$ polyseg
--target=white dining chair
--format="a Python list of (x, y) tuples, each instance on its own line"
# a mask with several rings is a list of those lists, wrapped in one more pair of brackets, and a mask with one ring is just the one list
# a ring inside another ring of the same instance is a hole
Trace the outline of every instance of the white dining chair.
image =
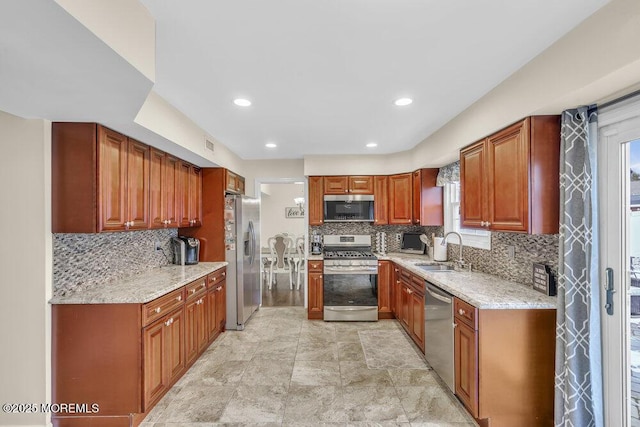
[(273, 284), (277, 283), (277, 276), (273, 273), (288, 273), (289, 275), (290, 288), (293, 289), (293, 271), (291, 250), (293, 249), (293, 241), (290, 237), (279, 234), (268, 239), (268, 244), (271, 254), (271, 261), (269, 269), (269, 281), (268, 288), (271, 289)]
[(305, 269), (305, 241), (304, 237), (298, 237), (295, 244), (295, 248), (297, 255), (295, 259), (295, 266), (297, 278), (296, 283), (296, 289), (299, 290), (302, 282), (302, 273)]

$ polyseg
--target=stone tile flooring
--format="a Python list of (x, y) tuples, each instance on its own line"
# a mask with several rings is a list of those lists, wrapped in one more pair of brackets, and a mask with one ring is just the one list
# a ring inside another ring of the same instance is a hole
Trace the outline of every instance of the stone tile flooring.
[[(366, 323), (355, 322), (333, 323), (306, 320), (306, 310), (299, 307), (279, 308), (261, 308), (248, 323), (244, 332), (228, 331), (215, 341), (184, 376), (156, 406), (144, 421), (141, 427), (280, 426), (379, 426), (472, 427), (476, 425), (456, 399), (424, 362), (421, 366), (397, 364), (399, 351), (414, 358), (419, 352), (395, 320)], [(391, 346), (386, 347), (394, 353), (387, 356), (381, 351), (365, 355), (361, 341), (361, 335), (370, 340), (380, 330), (380, 336), (410, 345), (401, 345), (397, 351)]]

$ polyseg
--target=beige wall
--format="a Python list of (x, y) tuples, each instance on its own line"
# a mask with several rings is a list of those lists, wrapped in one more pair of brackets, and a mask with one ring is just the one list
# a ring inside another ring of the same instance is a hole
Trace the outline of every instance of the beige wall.
[(284, 231), (297, 237), (304, 237), (306, 230), (306, 222), (305, 218), (285, 218), (285, 208), (296, 206), (293, 200), (297, 197), (304, 197), (305, 189), (304, 185), (289, 183), (283, 183), (279, 184), (262, 184), (268, 188), (267, 193), (262, 193), (261, 198), (261, 246), (266, 248), (268, 238)]
[[(0, 179), (3, 184), (0, 190), (3, 207), (0, 211), (0, 223), (2, 227), (2, 237), (0, 245), (0, 269), (2, 276), (0, 283), (0, 323), (3, 327), (0, 332), (0, 403), (50, 403), (50, 309), (47, 303), (51, 293), (51, 269), (50, 188), (50, 123), (40, 120), (25, 120), (0, 111), (0, 143), (3, 153), (0, 157)], [(45, 425), (46, 419), (45, 414), (7, 414), (0, 411), (0, 425)]]
[(303, 180), (305, 173), (303, 160), (299, 159), (284, 159), (280, 160), (244, 160), (242, 164), (242, 172), (239, 172), (246, 178), (246, 185), (245, 192), (248, 196), (259, 197), (260, 185), (263, 182), (268, 183), (298, 180)]
[(155, 20), (141, 2), (137, 0), (120, 0), (98, 1), (74, 0), (55, 0), (57, 3), (126, 60), (152, 81), (155, 81)]

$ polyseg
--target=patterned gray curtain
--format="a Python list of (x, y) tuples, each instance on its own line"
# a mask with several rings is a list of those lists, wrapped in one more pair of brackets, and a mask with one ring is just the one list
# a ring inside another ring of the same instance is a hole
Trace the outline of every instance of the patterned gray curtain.
[(460, 161), (455, 162), (447, 165), (440, 168), (438, 173), (437, 178), (436, 186), (444, 187), (446, 183), (456, 182), (460, 182)]
[(577, 109), (564, 111), (562, 115), (560, 173), (560, 220), (557, 323), (556, 331), (555, 422), (556, 427), (603, 427), (601, 351), (600, 344), (600, 302), (598, 281), (597, 176), (597, 112), (595, 108), (583, 107)]

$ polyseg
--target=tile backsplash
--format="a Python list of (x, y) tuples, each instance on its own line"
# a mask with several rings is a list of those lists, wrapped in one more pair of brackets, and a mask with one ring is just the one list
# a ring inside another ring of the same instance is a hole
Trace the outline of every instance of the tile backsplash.
[[(530, 235), (517, 233), (491, 232), (491, 250), (487, 250), (464, 246), (463, 251), (463, 259), (472, 265), (473, 270), (491, 274), (521, 284), (532, 285), (532, 264), (535, 262), (549, 265), (553, 275), (557, 278), (558, 265), (559, 235)], [(399, 244), (394, 237), (396, 233), (421, 231), (430, 237), (432, 233), (439, 237), (443, 236), (443, 227), (397, 226), (393, 225), (379, 226), (357, 223), (333, 223), (320, 226), (311, 226), (309, 231), (310, 236), (314, 231), (318, 234), (370, 234), (374, 243), (376, 232), (387, 232), (387, 252), (395, 252), (400, 249)], [(452, 242), (457, 239), (450, 239), (448, 246), (448, 260), (454, 260), (458, 258), (459, 245)], [(513, 246), (514, 258), (509, 257), (509, 246)]]
[[(177, 236), (177, 229), (164, 229), (160, 230), (151, 230), (90, 234), (53, 234), (53, 294), (60, 297), (70, 291), (80, 288), (100, 285), (113, 280), (140, 273), (148, 269), (171, 263), (172, 253), (170, 242), (171, 237)], [(163, 251), (155, 251), (155, 242), (161, 242)]]

